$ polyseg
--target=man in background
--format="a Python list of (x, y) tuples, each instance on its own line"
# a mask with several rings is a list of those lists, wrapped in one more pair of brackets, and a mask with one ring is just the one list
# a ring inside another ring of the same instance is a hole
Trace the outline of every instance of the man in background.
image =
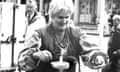
[(24, 36), (25, 38), (25, 36), (29, 36), (29, 34), (32, 34), (30, 33), (37, 29), (44, 26), (46, 24), (44, 16), (40, 15), (42, 14), (38, 12), (37, 0), (27, 0), (26, 3), (26, 10), (25, 14), (26, 18), (26, 28)]

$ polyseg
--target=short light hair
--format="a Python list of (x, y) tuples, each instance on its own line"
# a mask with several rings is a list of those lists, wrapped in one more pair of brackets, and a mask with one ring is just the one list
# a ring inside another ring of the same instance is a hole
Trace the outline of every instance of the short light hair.
[(113, 20), (118, 19), (120, 19), (120, 15), (114, 15), (113, 18)]
[(72, 14), (73, 12), (73, 4), (72, 0), (52, 0), (50, 4), (49, 11), (49, 16), (52, 18), (58, 14), (59, 12), (63, 12)]

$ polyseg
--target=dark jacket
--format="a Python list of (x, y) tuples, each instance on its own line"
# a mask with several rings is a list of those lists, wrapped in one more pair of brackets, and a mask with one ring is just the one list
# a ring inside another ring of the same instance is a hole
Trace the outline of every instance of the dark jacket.
[(111, 61), (111, 57), (114, 51), (120, 50), (120, 33), (115, 31), (111, 36), (109, 41), (108, 48), (108, 54)]

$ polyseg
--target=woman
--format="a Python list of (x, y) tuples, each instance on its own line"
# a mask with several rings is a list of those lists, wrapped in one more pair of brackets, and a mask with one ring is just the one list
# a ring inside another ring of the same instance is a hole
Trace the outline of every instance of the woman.
[(108, 64), (104, 67), (102, 72), (120, 72), (119, 68), (120, 70), (120, 16), (118, 15), (114, 15), (113, 19), (113, 23), (114, 23), (112, 27), (112, 33), (109, 41), (108, 50), (109, 60), (109, 64)]
[(111, 29), (112, 33), (109, 41), (108, 50), (108, 54), (111, 61), (111, 57), (113, 52), (118, 50), (119, 48), (120, 50), (120, 43), (119, 45), (120, 41), (120, 16), (119, 15), (115, 15), (113, 18), (113, 23), (114, 23), (112, 27), (112, 31)]
[[(72, 3), (68, 2), (65, 1), (67, 0), (53, 0), (50, 5), (49, 12), (50, 20), (49, 24), (46, 25), (48, 26), (39, 29), (35, 31), (31, 37), (26, 39), (25, 44), (25, 49), (22, 51), (21, 52), (18, 59), (18, 64), (20, 69), (32, 72), (58, 72), (58, 70), (62, 68), (66, 68), (67, 69), (62, 71), (65, 72), (75, 72), (76, 70), (76, 63), (78, 63), (80, 67), (80, 64), (79, 55), (83, 54), (86, 51), (88, 51), (92, 49), (96, 49), (96, 45), (94, 48), (92, 43), (87, 42), (87, 39), (85, 35), (80, 29), (80, 28), (74, 26), (71, 21), (71, 16), (73, 12), (73, 8)], [(64, 61), (69, 64), (65, 65), (60, 65), (60, 67), (57, 66), (59, 65), (59, 64), (54, 67), (55, 66), (52, 66), (53, 61), (54, 62), (59, 62), (60, 60)], [(78, 66), (78, 72), (80, 72), (80, 70)], [(55, 67), (59, 67), (58, 68), (57, 70)]]

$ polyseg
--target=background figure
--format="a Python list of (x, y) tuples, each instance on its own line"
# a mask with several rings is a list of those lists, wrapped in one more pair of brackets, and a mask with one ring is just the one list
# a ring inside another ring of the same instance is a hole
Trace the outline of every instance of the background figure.
[(107, 65), (102, 69), (102, 72), (120, 72), (120, 50), (116, 50), (118, 51), (114, 51), (111, 55), (111, 60), (109, 64), (105, 64)]
[(111, 31), (113, 24), (113, 16), (116, 14), (114, 13), (116, 12), (112, 11), (109, 16), (108, 22), (109, 22), (110, 34), (112, 33), (112, 29)]
[(111, 27), (111, 31), (114, 32), (119, 30), (119, 27), (118, 29), (120, 22), (120, 15), (116, 14), (117, 15), (114, 15), (112, 19), (113, 19), (113, 25)]
[(28, 36), (35, 30), (39, 28), (44, 26), (46, 24), (44, 16), (43, 16), (36, 10), (38, 10), (37, 7), (38, 9), (37, 1), (39, 0), (27, 0), (26, 5), (26, 14), (25, 12), (26, 20), (26, 26), (25, 35), (23, 36)]
[(43, 0), (44, 7), (43, 5), (44, 9), (44, 15), (47, 23), (49, 20), (49, 14), (48, 13), (49, 9), (49, 5), (51, 1), (52, 0)]
[[(77, 63), (79, 67), (80, 66), (79, 57), (80, 55), (87, 54), (87, 52), (91, 52), (95, 50), (97, 47), (98, 46), (87, 41), (87, 37), (85, 33), (78, 27), (74, 26), (73, 22), (71, 22), (71, 16), (73, 13), (73, 4), (68, 0), (53, 0), (50, 5), (49, 12), (49, 19), (50, 17), (49, 23), (44, 27), (34, 31), (34, 32), (30, 37), (25, 40), (25, 49), (21, 51), (19, 56), (18, 59), (18, 64), (20, 69), (29, 72), (58, 72), (60, 68), (64, 68), (66, 69), (62, 72), (76, 72), (76, 70), (79, 72), (80, 72), (80, 67), (77, 68), (79, 69), (76, 69)], [(98, 66), (101, 62), (98, 57), (95, 57), (99, 59), (97, 59), (96, 63)], [(58, 62), (61, 62), (64, 64), (62, 64)], [(64, 63), (62, 62), (63, 61), (64, 61)], [(56, 63), (57, 61), (57, 65)]]
[(109, 41), (108, 48), (108, 54), (111, 61), (111, 57), (113, 52), (118, 50), (119, 48), (120, 50), (120, 16), (118, 15), (114, 15), (113, 20), (113, 25), (111, 29), (112, 29), (111, 32), (112, 30), (112, 34)]

